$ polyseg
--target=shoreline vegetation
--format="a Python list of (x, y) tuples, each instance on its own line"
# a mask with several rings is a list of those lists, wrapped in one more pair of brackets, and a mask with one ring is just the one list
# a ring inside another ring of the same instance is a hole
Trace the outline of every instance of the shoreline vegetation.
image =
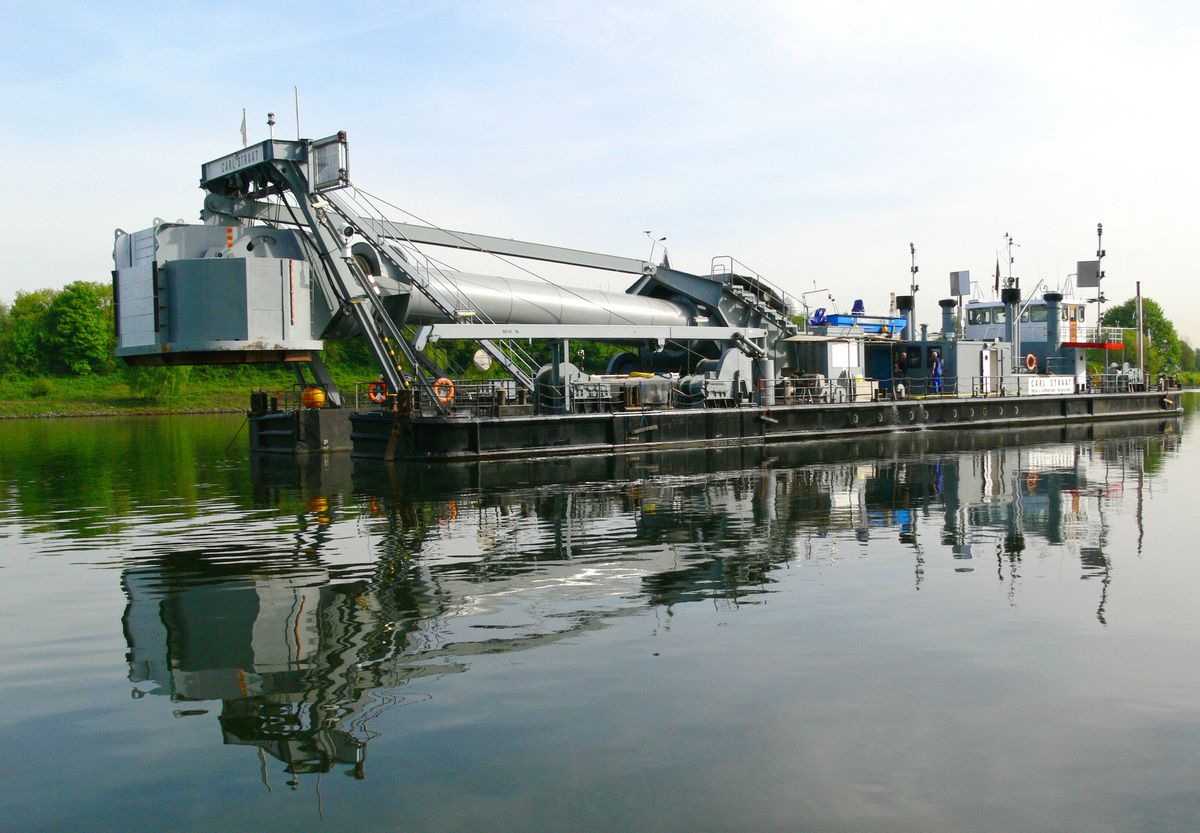
[[(154, 415), (243, 412), (248, 411), (251, 390), (290, 391), (296, 385), (292, 372), (278, 368), (237, 367), (233, 368), (208, 368), (206, 373), (195, 373), (200, 368), (150, 369), (159, 372), (117, 373), (71, 377), (45, 376), (0, 378), (0, 420), (8, 419), (132, 415)], [(370, 368), (344, 367), (332, 372), (345, 395), (353, 398), (354, 380), (370, 380), (378, 374)]]

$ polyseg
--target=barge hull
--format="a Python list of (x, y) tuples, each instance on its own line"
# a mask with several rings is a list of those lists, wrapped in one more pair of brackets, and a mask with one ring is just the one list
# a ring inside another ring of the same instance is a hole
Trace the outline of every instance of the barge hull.
[(248, 416), (250, 450), (255, 453), (301, 455), (353, 451), (350, 434), (350, 411), (330, 408), (271, 411), (259, 413), (250, 412)]
[(979, 429), (1002, 430), (1018, 427), (1174, 416), (1183, 413), (1178, 396), (1154, 391), (1054, 396), (913, 400), (862, 403), (644, 410), (555, 415), (443, 418), (406, 417), (386, 412), (350, 413), (350, 438), (355, 458), (388, 461), (462, 461), (584, 455), (626, 454), (645, 451), (836, 440), (889, 432)]

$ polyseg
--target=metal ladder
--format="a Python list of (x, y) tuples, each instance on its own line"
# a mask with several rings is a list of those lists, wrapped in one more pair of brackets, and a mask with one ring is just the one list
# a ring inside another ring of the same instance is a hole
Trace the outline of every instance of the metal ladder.
[[(327, 198), (331, 207), (375, 248), (377, 252), (409, 279), (410, 284), (432, 302), (436, 308), (451, 320), (456, 320), (462, 310), (468, 308), (469, 302), (465, 296), (459, 295), (460, 305), (455, 305), (452, 299), (445, 298), (421, 275), (421, 271), (394, 254), (384, 238), (375, 231), (373, 223), (367, 222), (336, 193), (327, 193)], [(477, 343), (521, 385), (532, 388), (534, 370), (531, 357), (516, 345), (506, 344), (502, 346), (492, 340), (482, 339)], [(356, 272), (361, 275), (361, 268), (354, 264)], [(412, 351), (415, 361), (420, 361), (415, 355), (416, 351)], [(388, 323), (394, 325), (385, 313)]]

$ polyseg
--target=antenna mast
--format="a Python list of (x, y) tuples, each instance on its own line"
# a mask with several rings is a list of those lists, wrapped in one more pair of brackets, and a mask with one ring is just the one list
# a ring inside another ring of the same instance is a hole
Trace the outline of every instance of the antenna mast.
[(1014, 287), (1019, 281), (1019, 279), (1014, 279), (1012, 272), (1014, 259), (1012, 251), (1014, 246), (1020, 247), (1011, 235), (1007, 231), (1005, 235), (1008, 266), (1008, 275), (1006, 281), (1006, 286), (1010, 288)]
[[(1102, 305), (1105, 298), (1103, 292), (1101, 280), (1104, 276), (1104, 272), (1101, 267), (1105, 251), (1102, 245), (1102, 223), (1097, 223), (1097, 230), (1097, 279), (1096, 283), (1097, 291), (1097, 334), (1100, 335), (1103, 322)], [(1109, 361), (1109, 349), (1105, 347), (1105, 372), (1107, 372)], [(1140, 348), (1142, 335), (1141, 325), (1139, 321), (1138, 342)], [(1138, 304), (1140, 309), (1140, 281), (1138, 286), (1139, 292)], [(1144, 378), (1140, 381), (1144, 383)]]

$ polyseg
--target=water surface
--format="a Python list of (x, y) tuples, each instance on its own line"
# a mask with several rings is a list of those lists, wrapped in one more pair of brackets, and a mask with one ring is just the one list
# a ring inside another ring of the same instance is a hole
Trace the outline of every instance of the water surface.
[(1008, 433), (932, 432), (841, 444), (439, 467), (354, 465), (348, 460), (249, 460), (241, 416), (0, 421), (0, 744), (7, 750), (0, 827), (16, 830), (451, 830), (1194, 830), (1200, 827), (1200, 653), (1195, 485), (1200, 468), (1189, 415), (1173, 420)]

